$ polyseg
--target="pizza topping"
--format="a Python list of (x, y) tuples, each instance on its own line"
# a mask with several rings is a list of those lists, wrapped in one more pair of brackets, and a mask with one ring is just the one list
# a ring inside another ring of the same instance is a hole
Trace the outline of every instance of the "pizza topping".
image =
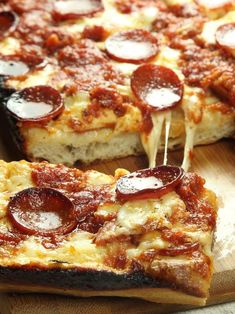
[(0, 12), (0, 35), (1, 37), (3, 33), (5, 35), (10, 31), (11, 31), (16, 27), (17, 21), (18, 20), (16, 14), (10, 11), (2, 11), (4, 12)]
[(137, 68), (133, 73), (131, 79), (131, 87), (134, 94), (140, 102), (141, 101), (144, 105), (147, 105), (150, 110), (155, 111), (160, 111), (168, 109), (174, 107), (179, 104), (182, 98), (183, 94), (183, 85), (181, 81), (178, 77), (176, 73), (170, 69), (166, 67), (152, 64), (144, 64)]
[(106, 50), (109, 56), (113, 59), (122, 62), (138, 63), (142, 63), (150, 60), (155, 57), (158, 51), (158, 46), (157, 39), (149, 32), (145, 30), (141, 29), (135, 29), (133, 30), (125, 31), (117, 33), (111, 36), (107, 39), (105, 44), (106, 46)]
[(8, 211), (9, 217), (14, 226), (24, 233), (29, 234), (48, 236), (56, 234), (66, 234), (72, 231), (76, 227), (77, 223), (74, 214), (74, 205), (66, 196), (57, 190), (46, 188), (28, 188), (16, 194), (10, 201), (8, 205)]
[(169, 45), (170, 47), (178, 49), (177, 45), (178, 46), (187, 44), (186, 40), (190, 39), (190, 41), (194, 39), (203, 29), (204, 23), (207, 19), (199, 10), (198, 6), (191, 3), (189, 4), (185, 3), (180, 5), (174, 5), (170, 6), (168, 11), (159, 12), (156, 18), (152, 24), (152, 31), (156, 32), (159, 34), (163, 34), (170, 40)]
[(91, 91), (94, 87), (101, 86), (114, 86), (114, 84), (123, 84), (124, 79), (122, 74), (117, 70), (110, 64), (105, 56), (96, 46), (91, 40), (84, 40), (84, 39), (75, 45), (74, 45), (61, 49), (58, 54), (58, 59), (59, 63), (63, 68), (63, 72), (67, 80), (68, 80), (63, 91), (67, 94), (73, 94), (77, 91)]
[(200, 13), (199, 9), (197, 5), (193, 3), (183, 3), (181, 4), (176, 4), (172, 5), (169, 7), (170, 11), (171, 12), (177, 17), (191, 18), (200, 15)]
[(47, 38), (50, 31), (52, 27), (52, 18), (50, 13), (43, 10), (31, 10), (33, 11), (26, 12), (21, 15), (20, 18), (19, 22), (14, 33), (14, 37), (18, 39), (23, 45), (26, 44), (41, 46), (43, 46), (44, 42)]
[(173, 191), (175, 187), (179, 184), (184, 174), (183, 169), (178, 167), (170, 166), (159, 166), (159, 167), (140, 170), (122, 177), (117, 181), (116, 190), (116, 196), (118, 200), (122, 201), (126, 201), (139, 199), (154, 198), (159, 198), (165, 194)]
[(35, 185), (39, 187), (45, 187), (58, 189), (69, 192), (79, 191), (83, 186), (84, 177), (82, 176), (82, 172), (77, 169), (70, 169), (62, 165), (57, 165), (53, 166), (53, 167), (46, 163), (42, 163), (33, 166), (32, 175), (32, 179)]
[(219, 27), (216, 32), (216, 41), (218, 45), (226, 50), (231, 50), (235, 49), (235, 23), (228, 23), (230, 24), (225, 24)]
[(190, 215), (186, 217), (185, 224), (195, 224), (206, 230), (214, 228), (216, 224), (216, 213), (214, 209), (212, 204), (207, 200), (202, 198), (202, 196), (204, 189), (205, 180), (199, 176), (193, 173), (186, 173), (177, 187), (176, 192), (180, 195), (181, 199), (185, 202), (187, 211)]
[(75, 210), (74, 214), (76, 218), (79, 229), (95, 234), (108, 218), (102, 218), (94, 214), (101, 204), (115, 202), (112, 199), (111, 189), (109, 185), (94, 186), (90, 187), (86, 186), (86, 179), (82, 172), (77, 169), (71, 169), (61, 165), (52, 166), (46, 163), (42, 163), (33, 166), (32, 175), (32, 179), (35, 185), (40, 188), (49, 188), (58, 189), (64, 193), (72, 202)]
[(91, 40), (82, 40), (78, 43), (72, 46), (66, 47), (60, 50), (58, 54), (58, 58), (59, 64), (63, 67), (71, 67), (69, 68), (83, 67), (89, 65), (103, 64), (107, 61), (102, 53), (95, 45)]
[(8, 110), (17, 120), (25, 122), (45, 122), (50, 120), (58, 116), (64, 109), (63, 99), (62, 98), (58, 91), (48, 86), (33, 86), (35, 87), (26, 88), (21, 91), (15, 93), (11, 96), (7, 102), (6, 106)]
[(0, 55), (0, 75), (10, 76), (14, 77), (17, 76), (21, 76), (25, 74), (32, 68), (37, 68), (35, 69), (43, 68), (47, 63), (44, 59), (41, 52), (36, 49), (32, 47), (29, 47), (25, 45), (25, 46), (21, 48), (21, 50), (12, 55)]
[(43, 57), (40, 52), (35, 49), (34, 48), (26, 46), (19, 51), (18, 50), (15, 54), (9, 55), (0, 55), (0, 75), (11, 76), (15, 77), (16, 76), (20, 76), (26, 74), (30, 69), (31, 68), (35, 67), (36, 68), (43, 67), (48, 63), (44, 61)]
[(35, 0), (10, 0), (8, 1), (10, 5), (17, 13), (21, 13), (21, 14), (25, 12), (29, 12), (33, 10), (39, 10), (50, 11), (52, 8), (52, 4), (54, 0), (39, 0), (41, 1)]
[(157, 254), (164, 256), (173, 256), (184, 255), (192, 253), (193, 251), (197, 251), (198, 250), (200, 246), (198, 242), (194, 243), (185, 243), (184, 245), (180, 245), (175, 247), (169, 247), (165, 249), (162, 249), (158, 250)]
[(232, 0), (196, 0), (197, 3), (202, 6), (208, 9), (212, 9), (210, 10), (217, 9), (227, 7), (232, 5)]
[(0, 60), (0, 75), (9, 76), (18, 76), (23, 75), (29, 71), (29, 70), (28, 66), (24, 63), (20, 61), (8, 60)]
[(74, 19), (81, 18), (81, 17), (94, 15), (94, 14), (103, 10), (103, 5), (101, 0), (79, 0), (81, 1), (73, 0), (66, 0), (64, 1), (56, 1), (54, 5), (54, 16), (57, 21), (70, 19)]
[[(145, 151), (148, 157), (149, 163), (149, 167), (152, 168), (156, 166), (156, 158), (161, 141), (161, 137), (163, 130), (163, 125), (165, 121), (165, 128), (168, 125), (167, 120), (170, 122), (170, 120), (171, 112), (169, 111), (167, 112), (152, 112), (151, 114), (152, 128), (149, 132), (145, 133), (141, 133), (141, 141)], [(166, 150), (167, 150), (166, 144), (165, 146)], [(167, 132), (165, 134), (167, 137)], [(169, 113), (169, 118), (168, 116)]]
[(82, 190), (78, 192), (73, 193), (69, 193), (68, 196), (74, 204), (75, 208), (75, 213), (78, 224), (79, 229), (95, 234), (103, 225), (107, 221), (112, 220), (115, 216), (115, 214), (106, 217), (102, 217), (96, 214), (97, 209), (100, 205), (109, 203), (111, 207), (113, 202), (112, 200), (112, 196), (110, 192), (110, 187), (108, 186), (96, 187), (87, 187)]
[(186, 83), (192, 86), (197, 86), (202, 87), (205, 91), (209, 88), (220, 97), (224, 100), (229, 102), (233, 108), (235, 105), (235, 82), (234, 73), (235, 69), (234, 60), (232, 57), (228, 57), (223, 51), (216, 50), (212, 47), (213, 48), (202, 48), (193, 44), (192, 46), (186, 47), (180, 57), (179, 64), (185, 77)]
[(186, 243), (183, 245), (169, 247), (165, 249), (150, 249), (142, 253), (140, 257), (141, 260), (147, 261), (151, 262), (157, 255), (164, 256), (168, 256), (172, 257), (182, 255), (190, 255), (194, 252), (199, 250), (200, 246), (201, 245), (197, 242), (193, 243)]
[(9, 244), (13, 244), (11, 245), (15, 246), (22, 241), (25, 240), (26, 236), (26, 235), (21, 234), (14, 231), (10, 231), (6, 230), (2, 231), (1, 229), (0, 234), (0, 246), (2, 245)]
[(86, 26), (83, 31), (82, 34), (82, 38), (90, 39), (94, 41), (99, 42), (105, 40), (105, 37), (106, 39), (108, 33), (103, 26), (95, 25), (91, 26)]
[(132, 12), (140, 10), (146, 8), (153, 8), (155, 7), (160, 10), (165, 10), (167, 5), (160, 0), (127, 0), (129, 1), (123, 0), (115, 0), (115, 4), (118, 10), (119, 11), (124, 14), (129, 14)]
[(123, 104), (123, 99), (122, 95), (121, 95), (113, 89), (109, 88), (95, 87), (90, 93), (90, 98), (92, 102), (90, 106), (88, 107), (86, 111), (86, 115), (89, 115), (98, 116), (99, 112), (100, 112), (100, 108), (112, 109), (117, 116), (122, 116), (125, 114), (126, 110), (125, 106)]
[(72, 35), (65, 31), (59, 30), (55, 28), (51, 28), (48, 32), (44, 42), (44, 47), (47, 48), (47, 49), (50, 54), (54, 53), (61, 48), (62, 48), (66, 46), (73, 45), (75, 40), (75, 39)]

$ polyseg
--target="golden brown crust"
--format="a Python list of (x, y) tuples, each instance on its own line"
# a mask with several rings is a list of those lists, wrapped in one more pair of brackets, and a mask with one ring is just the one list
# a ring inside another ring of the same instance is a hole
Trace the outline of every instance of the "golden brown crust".
[(188, 304), (193, 305), (205, 305), (207, 299), (188, 295), (182, 292), (176, 291), (166, 288), (149, 288), (121, 290), (109, 291), (111, 290), (99, 291), (85, 291), (77, 289), (76, 290), (68, 289), (52, 288), (40, 286), (21, 285), (5, 284), (0, 284), (0, 291), (4, 292), (8, 292), (33, 293), (50, 293), (55, 294), (68, 295), (80, 297), (89, 297), (100, 296), (98, 297), (113, 296), (135, 298), (140, 298), (151, 302), (162, 303)]

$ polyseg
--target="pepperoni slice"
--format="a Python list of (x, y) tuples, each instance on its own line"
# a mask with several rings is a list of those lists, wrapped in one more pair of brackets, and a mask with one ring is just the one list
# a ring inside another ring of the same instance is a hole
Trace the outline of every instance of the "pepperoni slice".
[(11, 96), (7, 102), (6, 106), (9, 112), (18, 120), (24, 122), (46, 122), (57, 116), (62, 113), (64, 109), (64, 105), (63, 100), (59, 92), (53, 88), (48, 86), (33, 86), (35, 87), (26, 88), (21, 91), (15, 93)]
[(2, 11), (4, 12), (0, 12), (0, 37), (3, 34), (14, 30), (17, 24), (18, 19), (15, 13), (14, 13), (10, 11)]
[(221, 25), (217, 30), (215, 35), (217, 44), (226, 50), (232, 51), (231, 50), (235, 49), (235, 23), (229, 23), (227, 24)]
[(211, 10), (215, 9), (224, 8), (225, 6), (225, 8), (232, 5), (232, 0), (196, 0), (196, 1), (199, 5), (203, 6), (208, 9), (213, 9)]
[(199, 249), (200, 247), (199, 243), (197, 242), (193, 243), (186, 243), (183, 245), (175, 247), (170, 247), (166, 249), (164, 249), (158, 250), (157, 254), (164, 256), (171, 256), (186, 255), (191, 253)]
[(179, 184), (184, 173), (183, 169), (179, 167), (171, 166), (157, 166), (159, 167), (140, 170), (122, 177), (117, 181), (116, 190), (116, 196), (118, 200), (123, 201), (142, 199), (151, 198), (158, 198), (167, 193), (174, 190), (175, 187)]
[(86, 16), (90, 16), (94, 14), (103, 10), (104, 8), (101, 0), (70, 0), (60, 1), (55, 2), (54, 7), (54, 17), (56, 21), (71, 19), (75, 19)]
[(0, 75), (8, 76), (12, 76), (12, 77), (26, 74), (29, 70), (29, 68), (24, 62), (11, 60), (0, 60)]
[(147, 105), (154, 111), (159, 111), (168, 109), (177, 105), (181, 101), (183, 94), (183, 85), (176, 73), (172, 70), (163, 66), (156, 65), (152, 64), (144, 64), (137, 68), (133, 73), (131, 77), (131, 87), (134, 94), (138, 100)]
[(8, 213), (12, 224), (22, 232), (31, 235), (44, 235), (42, 236), (61, 235), (71, 232), (75, 228), (77, 224), (74, 212), (74, 204), (63, 194), (56, 190), (48, 188), (28, 188), (16, 194), (10, 201), (8, 205)]
[(140, 29), (135, 29), (133, 30), (125, 31), (117, 33), (111, 36), (107, 39), (105, 44), (106, 46), (106, 50), (109, 56), (113, 59), (121, 62), (138, 63), (142, 63), (150, 60), (155, 57), (158, 52), (158, 44), (157, 40), (151, 33), (146, 30)]

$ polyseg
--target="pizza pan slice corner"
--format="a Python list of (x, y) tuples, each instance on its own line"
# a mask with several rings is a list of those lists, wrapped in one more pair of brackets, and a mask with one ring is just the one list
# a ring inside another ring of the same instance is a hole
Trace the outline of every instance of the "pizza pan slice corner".
[(158, 303), (171, 303), (203, 305), (206, 301), (213, 271), (212, 245), (217, 213), (217, 200), (215, 194), (204, 187), (205, 181), (195, 173), (187, 173), (181, 168), (173, 166), (162, 166), (140, 170), (132, 173), (122, 169), (117, 169), (114, 177), (91, 170), (85, 172), (64, 166), (45, 163), (29, 163), (24, 161), (7, 163), (1, 160), (0, 165), (0, 290), (20, 292), (43, 292), (87, 297), (94, 296), (108, 296), (135, 297)]

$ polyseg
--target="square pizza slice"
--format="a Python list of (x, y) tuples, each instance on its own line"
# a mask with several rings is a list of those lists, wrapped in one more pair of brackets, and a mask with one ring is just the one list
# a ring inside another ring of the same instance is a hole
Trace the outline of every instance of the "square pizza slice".
[(7, 163), (0, 161), (0, 290), (22, 292), (46, 292), (86, 297), (91, 296), (109, 296), (136, 297), (155, 302), (204, 305), (207, 297), (213, 271), (212, 245), (217, 213), (217, 200), (215, 194), (204, 187), (205, 182), (199, 175), (184, 172), (182, 168), (171, 166), (162, 166), (141, 170), (131, 173), (123, 169), (117, 169), (114, 176), (107, 175), (91, 170), (85, 172), (64, 166), (45, 163), (29, 163), (24, 161)]
[(46, 160), (53, 163), (63, 163), (71, 166), (77, 161), (89, 163), (95, 160), (111, 159), (136, 154), (146, 153), (151, 167), (155, 165), (156, 151), (185, 147), (183, 167), (188, 169), (194, 145), (211, 143), (235, 133), (234, 84), (234, 42), (229, 34), (234, 32), (235, 12), (234, 1), (174, 0), (102, 0), (64, 1), (42, 0), (44, 1), (10, 0), (0, 5), (1, 36), (0, 41), (0, 53), (1, 101), (6, 108), (18, 136), (17, 142), (29, 160), (36, 161)]

